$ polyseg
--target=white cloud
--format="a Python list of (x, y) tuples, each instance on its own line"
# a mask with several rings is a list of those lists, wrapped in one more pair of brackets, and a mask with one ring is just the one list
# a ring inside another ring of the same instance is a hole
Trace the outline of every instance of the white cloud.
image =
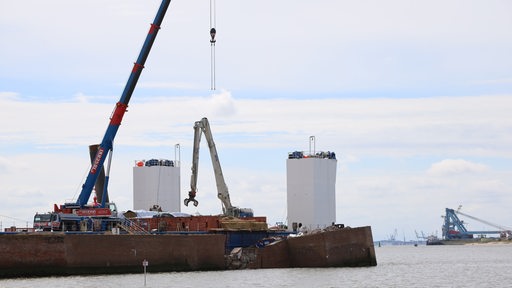
[(193, 90), (198, 89), (197, 85), (191, 84), (193, 83), (179, 82), (140, 82), (137, 86), (137, 87), (142, 88), (158, 88), (156, 89), (171, 88), (182, 89)]
[[(277, 147), (289, 149), (291, 143), (301, 144), (296, 149), (307, 150), (307, 137), (314, 134), (317, 138), (318, 149), (346, 151), (358, 159), (363, 155), (436, 155), (440, 157), (475, 157), (479, 156), (512, 157), (509, 147), (512, 141), (509, 131), (512, 123), (509, 113), (512, 97), (507, 95), (471, 97), (450, 97), (415, 99), (327, 99), (305, 100), (267, 99), (261, 100), (232, 98), (230, 91), (223, 92), (205, 97), (162, 98), (151, 101), (132, 103), (124, 118), (116, 139), (116, 145), (143, 146), (153, 146), (164, 141), (180, 141), (191, 138), (192, 124), (203, 117), (209, 117), (216, 133), (234, 136), (225, 145), (232, 147)], [(4, 143), (34, 143), (38, 145), (87, 145), (97, 142), (105, 129), (115, 101), (105, 104), (93, 102), (95, 98), (80, 94), (76, 97), (82, 101), (69, 103), (57, 102), (33, 102), (21, 101), (15, 98), (0, 98), (3, 111), (0, 116), (1, 122), (10, 124), (0, 126), (0, 136)]]
[(439, 162), (432, 164), (428, 171), (429, 174), (434, 175), (454, 175), (468, 173), (479, 173), (486, 172), (490, 169), (486, 165), (472, 162), (461, 159), (446, 159)]
[(87, 96), (82, 93), (79, 93), (74, 96), (75, 100), (79, 103), (88, 103), (90, 99), (91, 98)]
[(10, 100), (14, 100), (18, 98), (18, 93), (12, 92), (4, 92), (0, 91), (0, 100), (3, 99)]
[(216, 93), (212, 95), (209, 101), (209, 106), (211, 106), (213, 116), (224, 117), (231, 116), (236, 114), (236, 109), (235, 102), (232, 97), (230, 92), (224, 90), (220, 93)]
[(483, 80), (476, 83), (474, 84), (495, 84), (508, 83), (512, 83), (512, 78), (501, 78), (497, 79)]

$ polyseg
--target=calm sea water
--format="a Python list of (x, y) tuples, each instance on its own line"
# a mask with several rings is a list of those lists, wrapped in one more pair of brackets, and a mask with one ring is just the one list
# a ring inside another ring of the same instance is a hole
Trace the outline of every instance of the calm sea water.
[[(286, 269), (270, 269), (212, 272), (150, 273), (150, 265), (146, 277), (146, 287), (220, 287), (224, 288), (259, 287), (263, 288), (286, 287), (510, 287), (512, 278), (512, 244), (487, 244), (483, 245), (449, 246), (394, 246), (376, 247), (377, 267), (361, 268)], [(88, 287), (144, 287), (144, 275), (141, 268), (141, 274), (90, 276), (57, 277), (22, 279), (0, 279), (0, 287), (73, 287), (77, 288)]]

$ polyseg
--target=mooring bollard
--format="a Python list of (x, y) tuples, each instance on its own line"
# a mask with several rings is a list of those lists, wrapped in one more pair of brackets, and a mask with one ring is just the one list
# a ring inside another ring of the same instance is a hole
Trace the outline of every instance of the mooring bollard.
[(149, 263), (148, 262), (145, 258), (142, 263), (144, 271), (144, 286), (146, 286), (146, 281), (147, 269), (146, 269)]

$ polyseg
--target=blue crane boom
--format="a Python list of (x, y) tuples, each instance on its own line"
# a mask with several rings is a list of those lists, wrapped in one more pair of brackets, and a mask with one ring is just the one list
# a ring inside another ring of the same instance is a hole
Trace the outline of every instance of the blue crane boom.
[(75, 205), (82, 207), (86, 205), (91, 195), (95, 183), (107, 156), (113, 147), (113, 142), (129, 103), (131, 97), (140, 76), (145, 63), (156, 37), (161, 24), (171, 0), (163, 0), (155, 18), (150, 28), (147, 36), (137, 60), (134, 65), (119, 102), (116, 103), (114, 110), (110, 118), (110, 122), (104, 135), (103, 139), (93, 160), (87, 177)]

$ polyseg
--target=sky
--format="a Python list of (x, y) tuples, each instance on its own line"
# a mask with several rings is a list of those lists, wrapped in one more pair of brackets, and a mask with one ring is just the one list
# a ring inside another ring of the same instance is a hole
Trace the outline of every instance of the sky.
[[(208, 116), (233, 205), (253, 209), (256, 215), (267, 216), (268, 223), (286, 222), (286, 161), (289, 151), (309, 151), (309, 136), (315, 136), (315, 151), (334, 151), (337, 156), (336, 200), (336, 222), (354, 227), (371, 225), (375, 241), (393, 236), (416, 241), (415, 232), (440, 235), (445, 208), (461, 209), (467, 214), (504, 226), (512, 227), (512, 116), (512, 49), (510, 1), (388, 1), (302, 0), (216, 1), (215, 91), (211, 88), (210, 1), (174, 0), (170, 5), (115, 140), (109, 190), (110, 197), (121, 210), (132, 209), (132, 171), (135, 160), (157, 158), (179, 160), (181, 165), (181, 196), (188, 197), (194, 122)], [(88, 145), (100, 142), (161, 1), (152, 0), (70, 1), (0, 1), (0, 198), (0, 226), (30, 226), (35, 212), (51, 211), (54, 205), (76, 200), (89, 168)], [(182, 213), (220, 214), (222, 205), (216, 197), (215, 182), (207, 147), (202, 143), (198, 184), (199, 207), (182, 207)], [(465, 220), (470, 230), (495, 230), (475, 220)]]

